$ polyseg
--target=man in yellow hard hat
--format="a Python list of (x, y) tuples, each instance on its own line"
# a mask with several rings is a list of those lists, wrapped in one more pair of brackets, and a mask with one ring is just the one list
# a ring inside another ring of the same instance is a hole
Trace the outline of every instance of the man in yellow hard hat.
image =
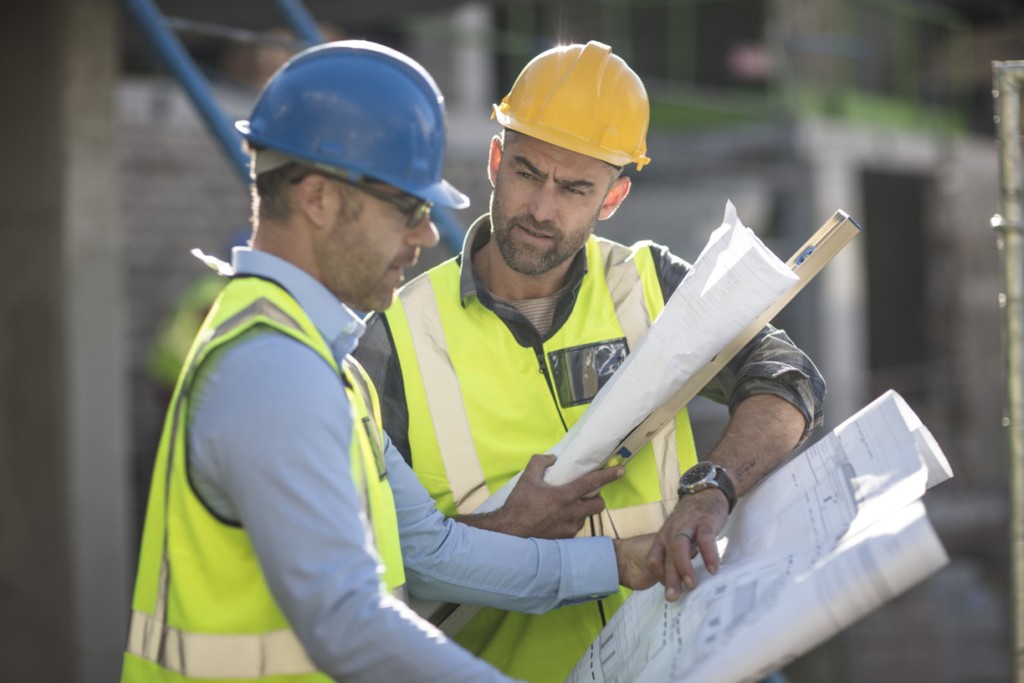
[[(628, 247), (593, 235), (596, 223), (612, 216), (628, 195), (632, 181), (621, 173), (627, 164), (645, 167), (649, 106), (642, 80), (607, 45), (593, 42), (549, 49), (529, 62), (493, 114), (505, 130), (490, 142), (488, 172), (492, 187), (490, 210), (469, 229), (461, 254), (409, 282), (386, 313), (372, 316), (357, 354), (382, 393), (385, 429), (444, 512), (479, 526), (525, 536), (558, 537), (577, 533), (623, 537), (659, 532), (647, 562), (664, 581), (668, 600), (696, 582), (690, 554), (700, 552), (709, 571), (716, 572), (719, 560), (714, 542), (737, 498), (780, 464), (821, 420), (824, 382), (811, 361), (782, 331), (767, 326), (701, 393), (730, 407), (730, 421), (719, 443), (707, 454), (697, 454), (685, 409), (630, 460), (627, 475), (602, 489), (606, 509), (596, 515), (581, 517), (579, 504), (538, 485), (497, 511), (473, 516), (476, 505), (526, 466), (524, 453), (543, 453), (562, 438), (651, 324), (690, 266), (663, 247), (646, 241)], [(625, 596), (625, 592), (595, 603), (565, 607), (537, 616), (486, 609), (464, 628), (456, 640), (508, 673), (532, 681), (562, 681)]]

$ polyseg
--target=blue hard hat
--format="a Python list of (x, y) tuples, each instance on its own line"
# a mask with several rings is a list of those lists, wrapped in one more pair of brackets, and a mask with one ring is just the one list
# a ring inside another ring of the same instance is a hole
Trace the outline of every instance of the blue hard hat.
[(330, 166), (358, 176), (368, 176), (443, 207), (459, 209), (469, 205), (468, 197), (442, 178), (446, 137), (446, 122), (442, 95), (429, 73), (414, 60), (386, 46), (363, 40), (346, 40), (317, 45), (294, 56), (274, 74), (261, 92), (248, 119), (234, 124), (251, 145), (276, 151), (301, 161)]

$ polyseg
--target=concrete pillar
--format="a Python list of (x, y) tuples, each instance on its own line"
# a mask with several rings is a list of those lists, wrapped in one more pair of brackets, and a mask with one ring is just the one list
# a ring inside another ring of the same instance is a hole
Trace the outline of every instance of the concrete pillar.
[(119, 674), (130, 587), (127, 552), (124, 326), (114, 149), (112, 145), (112, 97), (117, 68), (116, 0), (42, 0), (34, 3), (5, 3), (0, 77), (6, 105), (0, 109), (0, 130), (4, 130), (3, 201), (0, 205), (0, 317), (5, 332), (0, 337), (0, 655), (6, 680), (109, 682)]
[(64, 397), (68, 404), (66, 449), (73, 611), (74, 679), (81, 683), (112, 681), (118, 677), (128, 614), (134, 558), (128, 558), (129, 500), (129, 427), (127, 423), (128, 349), (125, 314), (127, 308), (118, 189), (117, 158), (114, 147), (114, 92), (118, 75), (118, 6), (116, 0), (63, 0), (70, 19), (64, 42), (61, 114), (64, 143), (63, 240), (65, 355)]
[(449, 109), (456, 109), (461, 114), (472, 116), (488, 115), (494, 92), (494, 72), (489, 39), (493, 31), (493, 9), (485, 2), (469, 2), (452, 11), (452, 25), (457, 34), (451, 57), (451, 67), (455, 77), (452, 81), (452, 92), (447, 95), (455, 105)]

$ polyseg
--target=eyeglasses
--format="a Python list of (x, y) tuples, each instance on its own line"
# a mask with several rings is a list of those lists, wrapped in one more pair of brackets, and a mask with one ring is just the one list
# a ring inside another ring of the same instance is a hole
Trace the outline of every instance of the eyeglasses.
[[(432, 208), (432, 202), (420, 199), (404, 192), (396, 194), (379, 189), (366, 182), (353, 180), (336, 172), (317, 167), (315, 171), (333, 179), (351, 186), (369, 195), (394, 206), (402, 215), (406, 216), (406, 227), (413, 228), (420, 224), (424, 218), (428, 217)], [(291, 180), (292, 184), (296, 184), (306, 177), (307, 173)]]

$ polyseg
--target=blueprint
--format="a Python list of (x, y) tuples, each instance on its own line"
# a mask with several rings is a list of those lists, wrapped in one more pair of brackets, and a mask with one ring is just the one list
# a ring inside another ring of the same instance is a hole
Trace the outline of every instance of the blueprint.
[(712, 576), (698, 564), (698, 587), (673, 603), (665, 602), (661, 585), (631, 595), (580, 660), (569, 681), (623, 682), (739, 683), (759, 680), (945, 566), (949, 560), (929, 521), (921, 499), (928, 488), (953, 476), (948, 461), (926, 427), (898, 394), (890, 390), (768, 477), (738, 502), (719, 541), (722, 560), (719, 572)]

